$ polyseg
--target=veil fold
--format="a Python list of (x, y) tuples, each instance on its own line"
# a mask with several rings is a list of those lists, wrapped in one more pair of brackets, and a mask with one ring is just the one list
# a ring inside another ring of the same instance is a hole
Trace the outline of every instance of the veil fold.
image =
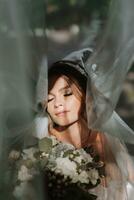
[[(98, 44), (94, 50), (87, 48), (74, 52), (63, 59), (78, 61), (86, 71), (90, 78), (88, 79), (87, 90), (86, 104), (88, 124), (89, 128), (95, 128), (107, 133), (108, 139), (120, 168), (127, 162), (122, 159), (124, 154), (120, 155), (114, 151), (114, 146), (118, 147), (118, 142), (110, 139), (112, 135), (116, 139), (120, 138), (120, 141), (134, 144), (134, 133), (118, 115), (114, 110), (116, 106), (122, 87), (124, 81), (127, 73), (130, 68), (134, 58), (133, 56), (134, 48), (134, 28), (133, 24), (134, 18), (134, 11), (133, 13), (134, 4), (134, 0), (115, 0), (111, 6), (111, 11), (109, 20), (107, 22), (107, 26), (102, 35), (101, 41)], [(27, 69), (30, 65), (30, 61), (27, 41), (25, 37), (24, 29), (26, 29), (28, 33), (28, 27), (25, 27), (24, 18), (19, 9), (19, 4), (16, 0), (10, 1), (8, 0), (6, 10), (7, 15), (11, 20), (13, 24), (16, 39), (13, 46), (8, 47), (7, 40), (11, 42), (13, 39), (0, 34), (0, 39), (2, 39), (0, 50), (0, 70), (1, 74), (0, 85), (0, 92), (2, 97), (0, 101), (0, 125), (1, 129), (0, 136), (0, 161), (7, 157), (7, 152), (2, 153), (8, 145), (7, 139), (15, 137), (17, 138), (21, 137), (22, 140), (23, 136), (22, 131), (27, 135), (26, 128), (24, 131), (20, 127), (20, 121), (27, 126), (34, 118), (31, 105), (33, 104), (31, 90), (31, 82), (28, 76)], [(36, 101), (39, 106), (38, 109), (40, 109), (40, 103), (46, 100), (47, 96), (47, 69), (47, 58), (44, 56), (40, 71), (39, 80), (37, 86), (37, 96)], [(30, 137), (35, 131), (35, 135), (40, 138), (44, 137), (47, 133), (47, 127), (48, 123), (45, 109), (43, 113), (39, 111), (38, 115), (31, 126), (33, 128), (29, 130)], [(128, 181), (127, 187), (130, 192), (130, 200), (134, 191), (133, 183)], [(1, 170), (5, 176), (7, 168), (7, 163), (1, 165)], [(16, 130), (10, 131), (7, 126), (7, 125), (10, 120), (12, 126), (14, 126)], [(127, 176), (127, 172), (122, 168), (122, 172), (126, 178)], [(0, 186), (3, 184), (4, 176), (0, 180)]]
[[(103, 32), (101, 36), (101, 40), (97, 47), (88, 59), (85, 64), (86, 69), (88, 73), (91, 78), (92, 92), (87, 88), (87, 113), (88, 123), (89, 127), (94, 127), (120, 138), (125, 142), (129, 143), (134, 144), (134, 132), (127, 125), (118, 115), (114, 110), (118, 101), (122, 88), (125, 78), (134, 60), (134, 27), (132, 26), (134, 18), (134, 14), (133, 10), (134, 6), (134, 1), (132, 0), (124, 1), (126, 0), (120, 0), (116, 1), (112, 1), (110, 13), (106, 28)], [(89, 99), (92, 94), (94, 99), (94, 109), (93, 111), (88, 108), (88, 106), (90, 103)], [(93, 120), (90, 119), (93, 118)]]
[[(86, 48), (78, 51), (73, 52), (63, 59), (64, 60), (70, 60), (79, 62), (85, 69), (88, 74), (89, 79), (87, 83), (87, 90), (86, 103), (88, 123), (89, 128), (95, 128), (100, 130), (120, 139), (121, 140), (127, 143), (134, 144), (134, 133), (132, 129), (124, 122), (114, 110), (115, 107), (121, 91), (123, 82), (127, 73), (127, 72), (131, 66), (130, 64), (129, 64), (132, 58), (133, 54), (134, 43), (131, 43), (131, 45), (128, 44), (128, 47), (125, 52), (124, 51), (121, 58), (120, 59), (120, 63), (124, 57), (125, 53), (129, 54), (128, 55), (124, 65), (124, 71), (121, 67), (117, 67), (123, 65), (118, 65), (111, 67), (109, 71), (105, 73), (105, 70), (102, 75), (101, 68), (101, 66), (100, 66), (98, 75), (96, 72), (93, 68), (96, 65), (89, 66), (90, 58), (92, 59), (92, 55), (91, 50), (90, 48)], [(87, 54), (91, 56), (88, 58), (88, 62), (84, 57), (85, 54), (87, 57)], [(121, 74), (120, 78), (116, 75), (117, 71)], [(114, 90), (115, 86), (117, 88)], [(103, 66), (102, 69), (103, 71)]]
[[(134, 6), (134, 0), (120, 0), (116, 1), (111, 1), (111, 4), (109, 12), (109, 17), (106, 24), (106, 28), (101, 32), (100, 36), (100, 40), (93, 51), (91, 48), (86, 48), (72, 53), (60, 60), (68, 60), (77, 61), (85, 70), (89, 75), (87, 87), (86, 105), (88, 125), (89, 127), (101, 130), (121, 139), (125, 142), (134, 143), (134, 133), (117, 114), (114, 110), (118, 101), (122, 88), (123, 83), (128, 72), (132, 64), (134, 58), (133, 54), (134, 50), (134, 27), (132, 26), (134, 18), (134, 14), (133, 10)], [(43, 64), (39, 78), (38, 91), (37, 100), (37, 104), (46, 98), (47, 84), (47, 69), (46, 64)], [(42, 115), (42, 118), (47, 117)], [(91, 101), (92, 97), (94, 99)]]
[[(116, 106), (118, 100), (122, 89), (122, 86), (128, 71), (130, 68), (133, 61), (134, 43), (134, 39), (133, 35), (128, 33), (125, 38), (124, 43), (121, 44), (122, 38), (119, 40), (120, 45), (119, 47), (117, 43), (115, 48), (114, 43), (112, 47), (110, 44), (111, 49), (107, 47), (108, 39), (114, 37), (111, 32), (110, 36), (105, 38), (104, 43), (100, 48), (94, 51), (89, 48), (82, 49), (74, 52), (62, 59), (65, 60), (69, 60), (76, 61), (84, 67), (90, 78), (87, 85), (87, 92), (86, 103), (88, 124), (89, 128), (95, 128), (107, 133), (113, 136), (118, 138), (124, 142), (134, 144), (134, 133), (132, 129), (128, 127), (128, 126), (119, 116), (114, 110)], [(46, 82), (47, 78), (44, 79), (44, 73), (40, 73), (38, 88), (40, 90), (40, 94), (38, 93), (37, 103), (40, 102), (46, 98), (47, 83)], [(47, 116), (41, 115), (37, 121), (41, 123), (41, 120), (44, 118), (45, 121), (44, 130), (46, 130), (46, 122)], [(134, 2), (130, 1), (129, 7), (134, 7)], [(114, 54), (116, 54), (116, 56), (111, 55), (113, 49), (115, 50)], [(41, 92), (40, 88), (43, 88), (44, 92)], [(132, 18), (132, 13), (128, 16)], [(43, 125), (41, 129), (43, 133)], [(106, 53), (109, 56), (105, 56)], [(38, 130), (40, 129), (38, 125)], [(46, 71), (46, 68), (43, 69)], [(92, 97), (93, 101), (91, 102)]]

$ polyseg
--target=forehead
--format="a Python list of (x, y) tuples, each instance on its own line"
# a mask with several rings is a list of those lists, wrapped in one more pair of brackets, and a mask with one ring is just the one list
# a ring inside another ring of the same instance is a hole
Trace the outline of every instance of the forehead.
[(63, 88), (67, 88), (71, 86), (69, 84), (64, 76), (60, 76), (60, 77), (53, 76), (49, 82), (49, 90), (48, 88), (49, 92), (55, 90), (59, 90)]

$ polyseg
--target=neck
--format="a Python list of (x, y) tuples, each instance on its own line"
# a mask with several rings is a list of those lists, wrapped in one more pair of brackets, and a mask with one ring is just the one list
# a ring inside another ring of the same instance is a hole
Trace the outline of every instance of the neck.
[(51, 134), (56, 136), (58, 140), (72, 144), (77, 148), (81, 148), (81, 147), (85, 146), (86, 142), (87, 142), (87, 138), (89, 138), (89, 130), (87, 126), (87, 123), (83, 120), (79, 120), (67, 126), (59, 126), (55, 128), (51, 131)]

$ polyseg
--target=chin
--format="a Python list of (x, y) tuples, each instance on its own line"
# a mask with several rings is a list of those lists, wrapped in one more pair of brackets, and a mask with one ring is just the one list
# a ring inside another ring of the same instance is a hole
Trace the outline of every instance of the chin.
[(57, 126), (66, 127), (64, 126), (69, 126), (71, 124), (69, 123), (57, 123), (56, 122)]
[(70, 121), (68, 122), (54, 122), (58, 125), (57, 126), (65, 127), (73, 124), (77, 121)]

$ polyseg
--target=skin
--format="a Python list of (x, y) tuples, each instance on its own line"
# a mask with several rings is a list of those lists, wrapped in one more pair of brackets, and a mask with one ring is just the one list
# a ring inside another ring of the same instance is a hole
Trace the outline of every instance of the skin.
[[(78, 95), (74, 94), (72, 89), (68, 84), (64, 77), (61, 76), (55, 80), (54, 83), (49, 92), (48, 97), (47, 111), (52, 121), (59, 125), (53, 128), (52, 129), (50, 134), (56, 136), (59, 141), (65, 142), (69, 143), (73, 145), (77, 148), (81, 148), (88, 145), (89, 144), (93, 145), (95, 149), (100, 155), (101, 160), (106, 163), (105, 164), (105, 168), (107, 175), (106, 179), (102, 179), (102, 186), (106, 186), (109, 181), (109, 179), (116, 179), (120, 180), (121, 179), (120, 172), (115, 161), (112, 153), (109, 147), (105, 153), (104, 150), (104, 146), (102, 145), (107, 144), (107, 142), (105, 136), (101, 133), (100, 135), (98, 131), (89, 130), (87, 126), (87, 122), (81, 117), (82, 106), (82, 102), (81, 101), (78, 97)], [(105, 162), (104, 159), (104, 154), (105, 156)]]
[(78, 122), (79, 118), (79, 115), (81, 107), (81, 103), (79, 99), (73, 94), (71, 87), (70, 88), (66, 81), (63, 77), (59, 77), (56, 81), (53, 87), (49, 92), (48, 97), (48, 105), (47, 110), (53, 121), (57, 124), (61, 126), (67, 126)]
[(75, 147), (80, 148), (87, 139), (88, 136), (89, 138), (89, 130), (87, 127), (87, 123), (81, 117), (81, 100), (73, 93), (72, 89), (68, 84), (64, 77), (60, 76), (56, 80), (53, 86), (50, 90), (48, 96), (48, 98), (47, 111), (52, 121), (58, 125), (58, 126), (51, 131), (51, 134), (55, 135), (60, 141), (68, 142), (74, 145)]

